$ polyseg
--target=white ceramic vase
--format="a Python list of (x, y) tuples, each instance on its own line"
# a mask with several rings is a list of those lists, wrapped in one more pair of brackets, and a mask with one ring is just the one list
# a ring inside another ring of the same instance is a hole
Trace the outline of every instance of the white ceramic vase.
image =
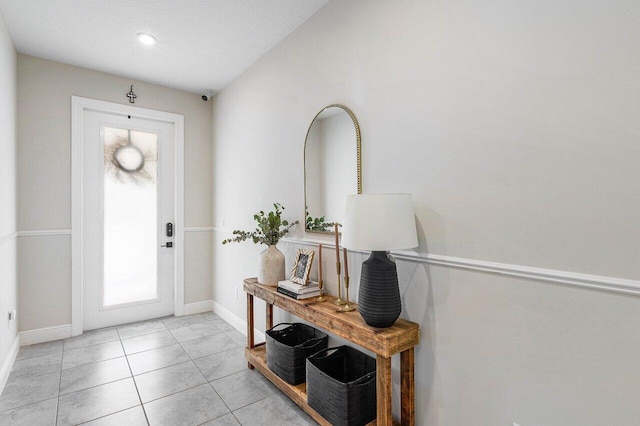
[(259, 261), (258, 282), (262, 284), (271, 285), (275, 286), (280, 281), (285, 279), (285, 256), (281, 251), (277, 249), (275, 245), (270, 245), (267, 249), (262, 252), (259, 257)]

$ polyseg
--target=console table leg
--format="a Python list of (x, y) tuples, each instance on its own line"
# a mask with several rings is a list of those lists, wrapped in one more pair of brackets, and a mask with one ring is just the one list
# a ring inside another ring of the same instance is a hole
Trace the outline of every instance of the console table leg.
[(406, 350), (401, 353), (401, 424), (404, 426), (411, 426), (415, 425), (415, 396), (414, 373), (414, 349), (413, 347)]
[(392, 386), (391, 363), (391, 358), (386, 358), (377, 354), (376, 371), (377, 413), (376, 425), (392, 425), (393, 421), (392, 416)]
[(268, 303), (266, 305), (266, 329), (269, 330), (273, 327), (273, 305)]
[[(253, 348), (255, 344), (254, 343), (254, 318), (253, 299), (253, 295), (247, 293), (247, 348)], [(248, 369), (254, 369), (254, 366), (248, 362)]]

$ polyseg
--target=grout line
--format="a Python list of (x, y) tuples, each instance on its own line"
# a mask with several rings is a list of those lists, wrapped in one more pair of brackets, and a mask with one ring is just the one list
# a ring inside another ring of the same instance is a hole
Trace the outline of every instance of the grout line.
[(236, 349), (238, 348), (232, 348), (224, 351), (212, 354), (206, 355), (205, 356), (194, 359), (193, 361), (196, 366), (204, 376), (208, 383), (211, 383), (215, 381), (232, 375), (237, 373), (239, 372), (233, 372), (217, 378), (212, 380), (207, 379), (207, 378), (195, 361), (204, 358), (215, 355), (219, 355)]
[[(147, 425), (150, 425), (149, 420), (143, 403), (140, 394), (136, 380), (129, 362), (128, 355), (127, 355), (122, 342), (122, 339), (120, 338), (120, 342), (124, 355), (128, 367), (131, 374), (131, 380), (132, 380), (135, 387), (138, 398), (140, 402), (140, 405), (143, 411)], [(119, 333), (118, 334), (120, 337)]]
[[(31, 405), (38, 404), (51, 399), (58, 398), (55, 396), (53, 397), (41, 399), (20, 405), (5, 409), (1, 411), (0, 410), (0, 414), (26, 407)], [(36, 377), (41, 377), (39, 376), (33, 376)], [(53, 373), (48, 373), (51, 374), (55, 374)]]
[(82, 423), (79, 423), (78, 426), (84, 425), (90, 422), (92, 422), (96, 420), (102, 419), (109, 416), (123, 412), (137, 407), (138, 406), (134, 406), (132, 407), (127, 408), (108, 414), (92, 419), (86, 421)]
[(63, 349), (61, 358), (60, 371), (59, 383), (58, 390), (56, 405), (55, 424), (57, 426), (58, 422), (58, 418), (60, 409), (60, 407), (61, 387), (63, 367), (64, 363), (64, 340), (63, 343)]
[(119, 339), (110, 340), (102, 342), (95, 343), (84, 346), (76, 347), (77, 348), (64, 349), (63, 347), (63, 352), (79, 350), (80, 349), (85, 349), (90, 347), (108, 343), (112, 343), (113, 342), (121, 340), (118, 338)]
[[(276, 392), (258, 399), (254, 401), (239, 407), (234, 410), (235, 411), (242, 409), (259, 402), (276, 395)], [(281, 392), (280, 389), (276, 388), (276, 391)]]
[[(123, 381), (130, 379), (133, 379), (133, 377), (126, 377), (110, 381), (96, 385), (74, 391), (60, 396), (66, 396), (85, 391), (97, 388), (98, 387), (118, 382)], [(99, 418), (106, 417), (119, 412), (127, 410), (136, 407), (138, 405), (126, 408), (110, 413), (106, 414), (102, 416), (86, 420), (82, 424), (90, 422)], [(60, 397), (59, 395), (58, 400), (59, 402)], [(134, 383), (135, 385), (135, 380)]]
[(231, 414), (238, 423), (239, 424), (242, 426), (245, 426), (243, 425), (242, 425), (241, 421), (238, 419), (234, 413), (235, 412), (231, 412)]
[[(22, 361), (42, 356), (52, 355), (57, 353), (59, 350), (62, 351), (64, 350), (64, 343), (63, 341), (60, 349), (51, 350), (50, 352), (40, 353), (42, 354), (28, 356), (21, 358), (19, 358), (19, 352), (17, 357), (16, 358), (15, 362)], [(46, 342), (38, 343), (30, 345), (22, 346), (20, 349), (20, 351), (25, 348), (29, 348), (33, 346), (42, 345), (57, 342), (55, 341), (51, 342)]]
[[(123, 358), (127, 355), (124, 354), (104, 359), (94, 361), (83, 364), (77, 365), (67, 368), (62, 368), (62, 372), (73, 370), (81, 368), (87, 368), (90, 366), (96, 366), (96, 365)], [(111, 383), (125, 379), (129, 377), (122, 377), (122, 378), (111, 380), (103, 384)], [(101, 385), (93, 385), (95, 386), (90, 386), (85, 389), (93, 388)], [(80, 389), (75, 391), (66, 393), (68, 394), (77, 392), (84, 389)]]
[[(33, 376), (24, 377), (19, 379), (15, 379), (10, 381), (9, 380), (7, 381), (7, 385), (21, 382), (43, 376), (55, 374), (57, 372), (55, 371), (50, 371), (43, 373), (37, 374)], [(62, 365), (61, 363), (60, 371), (62, 371)], [(45, 399), (49, 399), (51, 398), (47, 398)], [(34, 358), (29, 358), (32, 359)], [(14, 371), (13, 369), (12, 372)]]
[(59, 394), (56, 398), (56, 403), (55, 416), (55, 420), (54, 425), (57, 426), (58, 420), (59, 411), (60, 405), (60, 396)]
[[(170, 393), (150, 400), (145, 402), (143, 402), (143, 404), (147, 404), (170, 396), (175, 395), (182, 392), (193, 389), (197, 387), (202, 386), (208, 384), (208, 382), (205, 377), (205, 382), (191, 387)], [(139, 377), (146, 374), (168, 368), (174, 367), (179, 365), (188, 363), (194, 361), (188, 360), (183, 362), (182, 362), (156, 370), (154, 370), (150, 372), (140, 374), (135, 377)]]
[[(230, 413), (234, 412), (230, 409), (230, 408), (227, 403), (217, 390), (215, 388), (212, 383), (208, 381), (209, 386), (210, 386), (223, 403), (229, 412)], [(220, 415), (219, 417), (221, 417)]]
[[(178, 362), (180, 363), (168, 365), (150, 370), (149, 371), (145, 371), (141, 373), (133, 375), (132, 377), (141, 376), (141, 375), (153, 372), (182, 363), (183, 362)], [(165, 346), (158, 348), (154, 349), (150, 349), (146, 351), (136, 353), (130, 355), (133, 356), (137, 355), (154, 350), (168, 348), (168, 347), (177, 345), (178, 343), (167, 346)], [(128, 362), (128, 357), (127, 360)]]

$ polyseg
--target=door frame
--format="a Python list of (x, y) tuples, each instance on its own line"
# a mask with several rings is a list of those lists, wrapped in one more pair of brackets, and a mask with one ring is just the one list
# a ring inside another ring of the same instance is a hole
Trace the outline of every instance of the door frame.
[(83, 299), (84, 283), (83, 238), (84, 234), (83, 213), (83, 147), (84, 143), (83, 128), (84, 111), (88, 110), (121, 115), (131, 115), (139, 118), (170, 123), (174, 125), (175, 150), (174, 154), (175, 168), (175, 235), (174, 278), (174, 316), (180, 316), (184, 314), (184, 119), (183, 115), (75, 96), (71, 96), (71, 103), (72, 132), (71, 137), (71, 250), (72, 254), (71, 311), (71, 336), (81, 335), (83, 331)]

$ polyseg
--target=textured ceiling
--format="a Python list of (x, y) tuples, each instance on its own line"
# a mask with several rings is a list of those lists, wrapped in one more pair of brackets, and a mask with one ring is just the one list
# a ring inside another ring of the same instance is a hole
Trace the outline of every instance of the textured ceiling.
[[(248, 68), (260, 57), (311, 16), (330, 0), (0, 0), (0, 10), (17, 51), (21, 53), (193, 92), (218, 91)], [(135, 38), (140, 31), (152, 34), (159, 40), (155, 46), (144, 46)]]

